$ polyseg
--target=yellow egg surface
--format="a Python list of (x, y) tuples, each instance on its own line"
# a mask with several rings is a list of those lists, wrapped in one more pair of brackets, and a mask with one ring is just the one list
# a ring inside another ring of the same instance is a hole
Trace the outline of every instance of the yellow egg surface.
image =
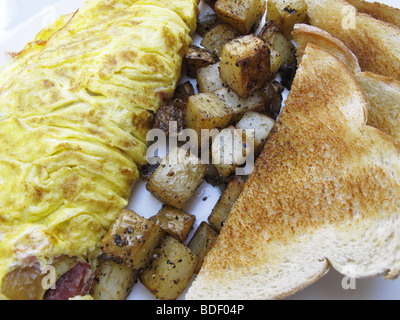
[(55, 257), (64, 256), (91, 258), (97, 255), (99, 242), (119, 213), (127, 205), (132, 186), (139, 176), (138, 167), (146, 163), (146, 134), (151, 127), (154, 115), (160, 105), (172, 96), (180, 77), (183, 56), (191, 42), (190, 34), (195, 29), (198, 10), (198, 0), (90, 0), (77, 12), (61, 17), (45, 29), (0, 71), (0, 289), (5, 275), (16, 268), (38, 262), (43, 265), (51, 263)]

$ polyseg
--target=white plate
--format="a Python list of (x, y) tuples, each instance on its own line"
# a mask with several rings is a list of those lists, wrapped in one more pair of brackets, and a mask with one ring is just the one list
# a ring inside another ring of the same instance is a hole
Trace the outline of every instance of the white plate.
[[(74, 12), (85, 3), (85, 0), (0, 0), (0, 66), (4, 64), (10, 59), (7, 53), (19, 51), (45, 26), (62, 14)], [(293, 296), (289, 299), (357, 299), (384, 300), (400, 299), (400, 280), (390, 281), (378, 278), (359, 280), (352, 283), (332, 269), (324, 278)], [(221, 194), (219, 189), (204, 183), (197, 191), (192, 200), (184, 209), (188, 212), (196, 215), (197, 219), (195, 227), (202, 221), (206, 220)], [(157, 213), (162, 204), (145, 190), (145, 183), (140, 181), (134, 187), (129, 208), (147, 218)], [(153, 295), (149, 292), (138, 281), (128, 299), (133, 300), (147, 300), (154, 299)], [(400, 7), (398, 0), (381, 0), (380, 2), (396, 7)], [(343, 287), (343, 283), (351, 286), (346, 291)]]

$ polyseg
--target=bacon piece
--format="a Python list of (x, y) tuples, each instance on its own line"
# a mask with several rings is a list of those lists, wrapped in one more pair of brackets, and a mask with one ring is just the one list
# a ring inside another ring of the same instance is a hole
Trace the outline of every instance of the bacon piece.
[(55, 289), (49, 289), (44, 296), (44, 300), (67, 300), (74, 297), (79, 296), (83, 296), (89, 293), (93, 279), (93, 273), (90, 264), (79, 262), (69, 271), (64, 275), (57, 281)]

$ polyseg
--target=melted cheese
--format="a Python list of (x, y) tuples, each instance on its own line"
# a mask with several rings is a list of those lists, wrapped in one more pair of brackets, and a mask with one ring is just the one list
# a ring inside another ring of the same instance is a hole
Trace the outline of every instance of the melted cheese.
[(180, 77), (182, 58), (191, 41), (190, 34), (195, 28), (198, 0), (90, 0), (76, 13), (59, 18), (55, 23), (41, 31), (32, 43), (0, 70), (0, 284), (6, 273), (16, 266), (27, 265), (38, 259), (42, 264), (51, 263), (54, 257), (62, 255), (90, 257), (97, 254), (98, 243), (118, 214), (127, 204), (132, 185), (139, 176), (137, 167), (146, 163), (146, 135), (151, 126), (154, 114), (163, 101), (171, 97)]

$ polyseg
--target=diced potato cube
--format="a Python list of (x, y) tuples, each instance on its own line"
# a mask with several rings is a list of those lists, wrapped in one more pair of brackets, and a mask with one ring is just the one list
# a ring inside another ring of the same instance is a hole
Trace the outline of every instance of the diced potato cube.
[(199, 272), (201, 268), (205, 258), (210, 250), (211, 250), (216, 241), (218, 237), (218, 234), (210, 225), (203, 221), (196, 230), (192, 238), (188, 244), (189, 249), (195, 254), (197, 255), (197, 264), (195, 268), (195, 273)]
[(273, 48), (270, 45), (270, 60), (271, 58), (270, 67), (271, 79), (274, 79), (278, 73), (282, 65), (282, 58), (278, 51), (277, 51)]
[(248, 34), (256, 29), (260, 23), (266, 9), (266, 5), (264, 0), (242, 0), (238, 1), (226, 0), (218, 0), (215, 4), (214, 9), (216, 12), (219, 19), (224, 22), (228, 24), (237, 30), (242, 34)]
[(214, 8), (215, 4), (217, 0), (203, 0), (204, 2), (212, 8)]
[(221, 56), (220, 69), (220, 75), (222, 80), (228, 84), (230, 88), (234, 90), (240, 97), (247, 97), (256, 91), (266, 86), (270, 79), (270, 51), (268, 45), (263, 41), (253, 35), (248, 35), (233, 40), (226, 44), (223, 48)]
[(228, 88), (223, 88), (215, 91), (214, 90), (214, 94), (220, 98), (227, 106), (233, 110), (234, 114), (231, 123), (237, 123), (242, 118), (245, 113), (250, 111), (263, 112), (265, 107), (265, 103), (262, 91), (258, 91), (254, 93), (247, 98), (243, 98), (237, 95), (232, 89)]
[(151, 177), (146, 187), (148, 191), (163, 202), (163, 203), (181, 210), (190, 199), (201, 183), (202, 183), (207, 172), (207, 164), (202, 164), (199, 158), (193, 154), (179, 148), (174, 148), (169, 153), (161, 162), (161, 163)]
[(197, 26), (196, 32), (202, 37), (203, 37), (210, 31), (221, 23), (216, 14), (214, 13), (208, 13), (204, 15), (201, 15), (198, 17)]
[(188, 101), (189, 97), (195, 94), (195, 90), (191, 82), (189, 81), (187, 81), (183, 83), (179, 85), (178, 85), (175, 91), (173, 98), (173, 100), (177, 100), (181, 101), (186, 104)]
[(155, 129), (159, 129), (163, 131), (167, 137), (172, 133), (176, 133), (174, 134), (177, 135), (185, 128), (185, 112), (186, 106), (184, 102), (180, 100), (173, 100), (168, 103), (169, 104), (161, 105), (156, 113), (154, 122), (153, 127)]
[(280, 68), (279, 73), (281, 77), (281, 84), (286, 88), (290, 90), (294, 80), (297, 70), (297, 63), (296, 61), (290, 65), (285, 65)]
[(205, 181), (213, 186), (218, 187), (224, 187), (226, 183), (226, 179), (221, 177), (218, 172), (218, 171), (214, 165), (210, 163), (209, 168), (209, 169), (205, 177)]
[(101, 242), (101, 248), (104, 253), (110, 256), (116, 261), (134, 269), (140, 269), (147, 265), (150, 261), (155, 248), (166, 234), (160, 227), (130, 210), (123, 210)]
[(164, 205), (160, 211), (156, 215), (151, 217), (149, 220), (157, 224), (158, 225), (169, 234), (181, 241), (185, 241), (195, 221), (195, 216), (188, 213), (182, 210), (170, 207), (171, 206)]
[(143, 180), (148, 181), (152, 175), (158, 167), (161, 161), (161, 158), (157, 157), (151, 157), (147, 159), (149, 162), (140, 169), (140, 175)]
[(94, 278), (90, 293), (94, 300), (125, 300), (130, 293), (137, 279), (138, 279), (139, 271), (126, 266), (111, 259), (104, 259), (102, 258), (99, 263), (94, 275)]
[(193, 45), (189, 47), (188, 51), (184, 59), (184, 61), (187, 71), (187, 75), (192, 78), (196, 78), (198, 70), (218, 62), (214, 55), (202, 48)]
[(173, 237), (167, 237), (161, 244), (154, 254), (155, 258), (146, 268), (144, 268), (140, 276), (140, 280), (144, 286), (148, 289), (160, 300), (175, 300), (181, 295), (188, 285), (191, 279), (194, 274), (197, 263), (197, 258), (195, 254), (177, 239)]
[(296, 61), (296, 49), (292, 42), (287, 39), (281, 32), (273, 21), (269, 20), (264, 26), (261, 30), (257, 37), (263, 40), (274, 50), (280, 55), (281, 59), (281, 64), (278, 69), (282, 66), (291, 64)]
[(243, 117), (237, 124), (235, 128), (245, 130), (251, 129), (249, 130), (254, 130), (255, 144), (254, 142), (256, 154), (260, 152), (268, 137), (275, 125), (275, 121), (272, 119), (266, 116), (256, 112), (247, 112)]
[(198, 71), (197, 76), (197, 80), (198, 88), (200, 93), (211, 92), (212, 92), (218, 89), (223, 88), (228, 86), (227, 84), (223, 82), (220, 76), (220, 64), (219, 62), (217, 63), (203, 68)]
[(283, 8), (282, 19), (282, 31), (285, 36), (289, 39), (293, 39), (291, 32), (293, 31), (295, 24), (300, 23), (305, 23), (308, 21), (307, 10), (307, 5), (304, 0), (293, 0), (288, 4), (283, 0), (281, 0), (284, 6)]
[(221, 56), (222, 48), (226, 43), (240, 36), (240, 34), (233, 28), (227, 24), (220, 24), (207, 33), (203, 38), (200, 44), (207, 50), (212, 53), (219, 57)]
[(281, 83), (277, 81), (273, 81), (262, 91), (264, 99), (266, 105), (265, 110), (266, 115), (267, 115), (272, 118), (272, 119), (277, 120), (282, 108), (283, 96), (282, 94), (285, 88), (284, 87)]
[(239, 176), (235, 176), (231, 178), (217, 203), (208, 219), (209, 223), (219, 232), (221, 231), (233, 207), (240, 195), (242, 191), (245, 184), (245, 179)]
[(186, 127), (197, 131), (199, 137), (201, 137), (201, 130), (203, 129), (226, 128), (230, 123), (233, 116), (233, 110), (230, 108), (212, 92), (205, 93), (200, 93), (191, 97), (187, 105), (186, 116)]
[(244, 131), (231, 126), (221, 131), (214, 139), (212, 146), (212, 162), (221, 177), (226, 178), (234, 175), (236, 170), (239, 166), (244, 165), (251, 155), (254, 155), (254, 139), (247, 137)]
[(267, 8), (266, 21), (273, 21), (277, 27), (281, 30), (283, 23), (283, 19), (280, 11), (277, 5), (275, 0), (267, 0)]
[(307, 12), (307, 3), (303, 0), (268, 0), (267, 9), (267, 20), (273, 20), (277, 26), (282, 32), (287, 39), (291, 40), (292, 38), (291, 31), (292, 33), (295, 23), (307, 23), (308, 19)]

